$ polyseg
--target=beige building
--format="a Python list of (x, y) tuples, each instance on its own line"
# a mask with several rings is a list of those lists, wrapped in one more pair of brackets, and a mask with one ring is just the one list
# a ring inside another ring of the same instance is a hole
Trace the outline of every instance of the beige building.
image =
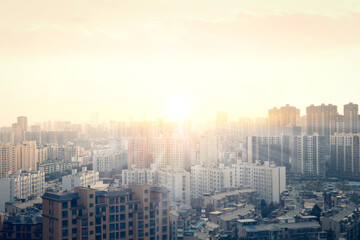
[(190, 167), (190, 148), (189, 139), (185, 137), (159, 137), (154, 139), (153, 151), (154, 163), (158, 168), (163, 169), (170, 167), (176, 169), (185, 169)]
[(91, 240), (114, 239), (165, 240), (169, 239), (169, 193), (167, 189), (163, 187), (153, 187), (149, 185), (132, 185), (128, 188), (123, 188), (108, 190), (100, 190), (82, 187), (78, 188), (71, 192), (57, 193), (46, 192), (43, 196), (43, 239), (55, 240), (62, 239), (86, 239)]
[(16, 169), (26, 170), (30, 169), (35, 170), (37, 170), (38, 166), (38, 158), (36, 141), (24, 141), (23, 143), (16, 146)]
[(0, 143), (0, 178), (4, 178), (8, 172), (10, 172), (14, 173), (15, 171), (15, 146), (11, 143)]
[(299, 126), (300, 124), (300, 110), (295, 107), (287, 105), (285, 106), (280, 108), (280, 109), (276, 108), (270, 109), (268, 112), (269, 122), (269, 134), (272, 135), (280, 135), (286, 126), (290, 124), (293, 126)]
[(133, 137), (128, 139), (128, 167), (129, 169), (133, 167), (140, 168), (149, 168), (151, 163), (151, 157), (148, 153), (147, 143), (147, 139), (144, 137)]

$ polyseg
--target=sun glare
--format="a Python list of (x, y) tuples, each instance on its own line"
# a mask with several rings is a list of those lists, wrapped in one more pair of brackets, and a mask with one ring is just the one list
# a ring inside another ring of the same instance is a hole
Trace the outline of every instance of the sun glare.
[(181, 121), (185, 120), (191, 116), (189, 116), (190, 112), (190, 103), (188, 99), (183, 96), (174, 96), (169, 103), (169, 111), (171, 116), (171, 120), (180, 121)]

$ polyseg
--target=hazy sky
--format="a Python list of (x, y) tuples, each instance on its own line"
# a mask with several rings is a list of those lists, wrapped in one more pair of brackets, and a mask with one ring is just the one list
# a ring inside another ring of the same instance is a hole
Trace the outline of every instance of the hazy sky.
[(354, 0), (206, 0), (60, 0), (0, 0), (0, 125), (9, 124), (19, 115), (28, 115), (30, 123), (45, 120), (63, 120), (84, 121), (89, 120), (92, 113), (98, 112), (103, 120), (153, 119), (159, 116), (170, 120), (175, 117), (174, 108), (179, 107), (183, 113), (188, 111), (186, 118), (197, 120), (206, 120), (214, 117), (217, 110), (229, 111), (230, 118), (266, 116), (269, 108), (290, 104), (299, 107), (303, 115), (308, 104), (336, 103), (342, 113), (342, 105), (351, 101), (360, 104), (360, 0)]

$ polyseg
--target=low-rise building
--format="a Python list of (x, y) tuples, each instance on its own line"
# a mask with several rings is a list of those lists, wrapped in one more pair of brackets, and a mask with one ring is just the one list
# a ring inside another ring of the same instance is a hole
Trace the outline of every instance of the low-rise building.
[(351, 240), (360, 239), (360, 213), (359, 209), (355, 206), (356, 205), (352, 203), (343, 210), (333, 215), (329, 214), (321, 217), (321, 222), (323, 230), (327, 233), (328, 239), (335, 239), (333, 240), (344, 239)]
[(7, 175), (6, 178), (0, 179), (0, 211), (5, 211), (5, 202), (12, 202), (18, 199), (26, 199), (32, 197), (40, 196), (44, 193), (45, 177), (45, 173), (38, 171), (24, 171), (18, 170), (16, 174)]
[(99, 172), (91, 170), (88, 171), (86, 166), (83, 166), (81, 172), (77, 172), (77, 169), (72, 169), (72, 173), (71, 175), (63, 176), (62, 179), (62, 190), (65, 191), (70, 191), (74, 189), (76, 187), (86, 187), (89, 185), (95, 185), (99, 179)]
[(0, 239), (7, 240), (42, 240), (42, 216), (20, 215), (22, 216), (10, 216), (6, 218), (0, 231)]
[(232, 207), (233, 206), (240, 203), (252, 203), (256, 201), (256, 197), (257, 195), (255, 190), (251, 189), (247, 188), (249, 189), (242, 189), (232, 190), (220, 192), (216, 192), (211, 194), (207, 194), (203, 196), (204, 199), (204, 203), (205, 207), (211, 209), (211, 211), (216, 211), (222, 208)]
[(270, 239), (277, 240), (287, 239), (287, 240), (310, 239), (322, 239), (322, 235), (323, 236), (320, 224), (318, 222), (312, 221), (313, 222), (308, 222), (288, 223), (284, 224), (280, 223), (276, 224), (270, 224), (248, 225), (239, 225), (238, 233), (238, 237), (247, 239), (256, 240)]
[(172, 210), (169, 215), (170, 221), (170, 240), (180, 240), (184, 239), (184, 232), (187, 230), (191, 228), (192, 214), (193, 212), (191, 207), (189, 206), (184, 205), (180, 207), (180, 208)]
[(51, 160), (41, 163), (39, 166), (39, 171), (43, 172), (46, 174), (50, 174), (55, 172), (59, 172), (61, 173), (67, 171), (71, 171), (74, 167), (78, 167), (78, 163), (74, 162), (67, 162), (63, 160)]
[(251, 219), (255, 217), (255, 206), (250, 204), (249, 204), (242, 207), (235, 209), (237, 208), (224, 209), (217, 211), (211, 212), (210, 215), (210, 221), (220, 226), (224, 230), (227, 235), (233, 238), (236, 238), (237, 220), (242, 219)]
[(39, 197), (28, 201), (22, 202), (24, 201), (14, 202), (7, 202), (5, 205), (5, 212), (10, 215), (14, 216), (21, 215), (28, 215), (36, 213), (39, 213), (42, 209), (42, 199)]

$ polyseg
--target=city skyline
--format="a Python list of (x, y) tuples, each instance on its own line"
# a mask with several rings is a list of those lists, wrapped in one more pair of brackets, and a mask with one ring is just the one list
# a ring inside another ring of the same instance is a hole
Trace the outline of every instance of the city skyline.
[[(266, 118), (268, 119), (270, 117), (269, 112), (272, 110), (279, 110), (284, 107), (293, 107), (299, 110), (300, 117), (307, 117), (307, 108), (312, 107), (328, 106), (337, 107), (337, 115), (344, 115), (344, 109), (345, 105), (352, 104), (358, 106), (359, 104), (355, 102), (350, 102), (339, 105), (334, 104), (330, 103), (312, 104), (302, 107), (295, 106), (290, 104), (285, 104), (278, 106), (274, 106), (266, 110), (266, 114), (259, 116), (254, 117), (244, 116), (235, 116), (233, 113), (219, 110), (214, 112), (211, 116), (207, 119), (200, 120), (191, 118), (185, 118), (180, 113), (182, 112), (186, 112), (186, 106), (181, 105), (178, 101), (172, 102), (179, 107), (179, 111), (172, 111), (177, 109), (169, 110), (169, 115), (178, 116), (178, 118), (165, 118), (161, 117), (147, 118), (134, 118), (131, 116), (127, 118), (113, 119), (104, 119), (100, 112), (93, 112), (85, 119), (80, 121), (76, 121), (76, 119), (53, 119), (31, 120), (31, 116), (19, 115), (15, 117), (9, 122), (2, 125), (0, 121), (0, 127), (4, 127), (9, 126), (15, 122), (16, 118), (27, 118), (29, 128), (30, 125), (34, 126), (51, 123), (69, 122), (73, 124), (82, 124), (86, 123), (95, 124), (107, 124), (113, 122), (151, 122), (158, 121), (184, 123), (187, 121), (190, 121), (196, 124), (207, 123), (217, 123), (217, 114), (221, 113), (225, 114), (226, 122), (235, 122), (242, 119), (249, 119), (255, 122), (258, 118), (260, 120)], [(299, 125), (300, 123), (294, 124)], [(30, 117), (30, 121), (28, 120)]]
[(3, 91), (0, 98), (1, 125), (9, 123), (18, 115), (27, 115), (36, 122), (42, 119), (86, 121), (93, 112), (99, 112), (105, 120), (154, 119), (178, 120), (185, 117), (172, 109), (179, 107), (194, 120), (205, 121), (212, 118), (217, 110), (227, 111), (231, 120), (245, 115), (252, 118), (266, 116), (268, 109), (288, 103), (293, 106), (299, 106), (302, 112), (311, 104), (331, 103), (339, 106), (349, 102), (360, 102), (357, 91), (360, 77), (360, 34), (357, 30), (360, 22), (360, 4), (356, 1), (288, 1), (215, 1), (196, 0), (191, 2), (158, 0), (149, 2), (141, 0), (133, 1), (31, 1), (5, 0), (0, 3), (0, 65), (0, 87)]

